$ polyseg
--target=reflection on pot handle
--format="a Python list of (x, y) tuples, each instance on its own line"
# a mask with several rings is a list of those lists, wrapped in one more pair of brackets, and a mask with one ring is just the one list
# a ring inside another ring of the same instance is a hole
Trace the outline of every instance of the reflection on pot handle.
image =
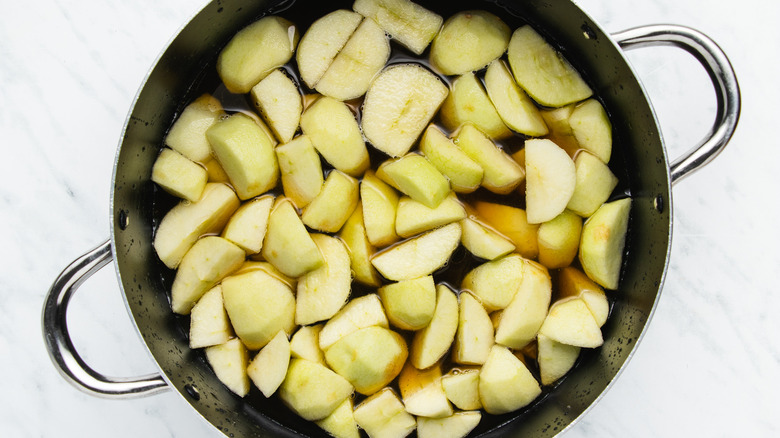
[(691, 28), (674, 25), (650, 25), (629, 29), (611, 35), (622, 49), (628, 49), (652, 46), (674, 46), (684, 49), (696, 58), (706, 70), (711, 79), (716, 92), (717, 102), (716, 119), (711, 130), (700, 143), (670, 165), (671, 181), (674, 184), (710, 162), (725, 148), (736, 128), (740, 112), (740, 93), (735, 73), (727, 57), (717, 44), (704, 34)]
[(107, 398), (131, 398), (155, 394), (168, 389), (168, 385), (161, 375), (154, 374), (132, 378), (118, 378), (105, 376), (95, 371), (84, 362), (75, 350), (68, 333), (66, 316), (68, 304), (73, 292), (77, 290), (88, 278), (112, 260), (111, 246), (110, 241), (106, 241), (77, 259), (64, 269), (52, 285), (45, 299), (42, 318), (42, 326), (45, 343), (51, 359), (62, 376), (75, 387), (89, 394)]

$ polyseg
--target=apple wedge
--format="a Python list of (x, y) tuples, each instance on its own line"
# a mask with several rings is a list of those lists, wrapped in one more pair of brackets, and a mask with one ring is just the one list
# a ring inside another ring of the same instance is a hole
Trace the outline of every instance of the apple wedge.
[(275, 69), (287, 63), (292, 57), (298, 42), (298, 33), (294, 24), (283, 18), (271, 15), (262, 18), (239, 31), (220, 52), (217, 62), (217, 72), (230, 93), (241, 94), (249, 92), (251, 88)]
[(281, 180), (284, 193), (298, 208), (304, 208), (320, 193), (324, 180), (321, 161), (308, 136), (300, 135), (289, 142), (276, 147), (275, 151), (281, 174)]
[(411, 363), (407, 362), (398, 377), (399, 388), (406, 411), (419, 417), (426, 417), (437, 418), (448, 417), (453, 414), (453, 409), (448, 400), (442, 387), (442, 375), (440, 362), (424, 370), (417, 369)]
[(377, 250), (369, 241), (366, 234), (361, 203), (358, 203), (355, 209), (342, 228), (338, 235), (348, 247), (349, 251), (354, 280), (367, 286), (378, 287), (381, 283), (381, 277), (369, 260)]
[(363, 328), (374, 326), (379, 326), (385, 328), (389, 328), (389, 322), (381, 302), (377, 294), (369, 294), (351, 300), (331, 318), (325, 324), (319, 334), (318, 345), (321, 350), (326, 350), (332, 345), (343, 337)]
[(298, 128), (301, 114), (303, 109), (301, 95), (297, 86), (282, 69), (276, 69), (254, 86), (252, 88), (250, 93), (255, 106), (265, 122), (270, 128), (281, 144), (291, 141)]
[(586, 348), (595, 348), (603, 345), (603, 339), (601, 331), (592, 313), (584, 301), (576, 296), (557, 300), (550, 308), (549, 312), (538, 332), (555, 341), (568, 345)]
[(508, 47), (508, 60), (517, 83), (537, 102), (544, 106), (559, 107), (586, 99), (592, 95), (592, 91), (574, 67), (540, 35), (529, 25), (524, 25), (513, 32)]
[(183, 199), (193, 202), (198, 200), (201, 196), (208, 179), (208, 173), (204, 168), (177, 152), (168, 148), (163, 148), (157, 158), (152, 168), (151, 180), (162, 187), (166, 192)]
[(464, 410), (477, 410), (483, 408), (479, 396), (479, 368), (475, 367), (465, 367), (463, 368), (454, 368), (442, 377), (442, 386), (447, 397), (457, 408)]
[(208, 362), (219, 380), (229, 389), (236, 394), (242, 397), (248, 393), (250, 388), (250, 380), (247, 374), (248, 357), (248, 353), (246, 348), (238, 338), (234, 338), (224, 343), (205, 348), (205, 354)]
[(470, 193), (477, 189), (482, 181), (484, 171), (481, 166), (455, 145), (453, 141), (434, 125), (430, 124), (425, 130), (419, 144), (420, 151), (450, 182), (453, 191), (461, 193)]
[(353, 4), (353, 9), (364, 16), (375, 20), (384, 31), (388, 33), (391, 37), (417, 55), (421, 54), (434, 38), (439, 30), (443, 20), (441, 16), (409, 0), (356, 0)]
[(602, 204), (606, 202), (618, 183), (618, 179), (604, 162), (587, 151), (580, 151), (574, 160), (575, 164), (576, 178), (575, 189), (569, 202), (567, 208), (583, 217), (590, 217)]
[(572, 103), (558, 108), (546, 108), (541, 110), (541, 115), (548, 127), (549, 133), (547, 137), (562, 148), (573, 158), (581, 148), (573, 133), (569, 119), (576, 104)]
[(324, 259), (323, 265), (301, 276), (298, 281), (295, 308), (295, 323), (299, 325), (306, 325), (331, 318), (343, 307), (347, 300), (351, 291), (351, 281), (350, 258), (346, 246), (340, 239), (323, 234), (312, 234), (311, 238), (319, 249)]
[(625, 244), (631, 203), (630, 197), (603, 204), (583, 225), (579, 256), (584, 272), (594, 281), (607, 289), (613, 290), (617, 289)]
[(296, 59), (301, 79), (310, 89), (314, 89), (317, 84), (337, 55), (347, 43), (350, 37), (355, 31), (362, 21), (362, 15), (344, 9), (338, 9), (314, 21), (301, 38), (296, 54)]
[(478, 425), (481, 420), (481, 413), (478, 411), (468, 411), (466, 412), (457, 412), (450, 416), (441, 418), (433, 418), (419, 417), (417, 425), (417, 434), (418, 438), (435, 438), (439, 437), (458, 438), (464, 438)]
[(426, 327), (430, 322), (433, 316), (436, 304), (436, 290), (432, 276), (428, 275), (416, 279), (404, 280), (382, 286), (377, 291), (384, 307), (388, 319), (391, 324), (399, 329), (415, 331)]
[(593, 315), (599, 327), (603, 326), (607, 319), (610, 311), (610, 306), (605, 293), (603, 289), (580, 270), (574, 267), (569, 266), (560, 270), (557, 277), (557, 289), (559, 298), (574, 297), (578, 297), (583, 299)]
[(508, 239), (489, 227), (471, 218), (465, 218), (460, 221), (462, 231), (461, 242), (468, 251), (476, 257), (488, 260), (494, 260), (515, 251), (515, 245)]
[(297, 278), (290, 277), (282, 273), (271, 264), (269, 262), (253, 260), (249, 259), (244, 262), (239, 269), (231, 275), (237, 275), (257, 270), (261, 270), (267, 274), (272, 276), (294, 290), (297, 284)]
[(419, 64), (407, 63), (393, 65), (386, 68), (375, 77), (366, 94), (362, 110), (361, 126), (368, 141), (377, 149), (393, 157), (405, 155), (415, 143), (422, 132), (431, 120), (448, 94), (448, 89), (440, 79)]
[(505, 347), (496, 345), (491, 348), (487, 359), (480, 372), (479, 387), (480, 398), (484, 409), (487, 413), (496, 415), (514, 411), (528, 405), (541, 394), (541, 389), (538, 383), (526, 366)]
[(537, 236), (539, 224), (530, 224), (527, 219), (527, 215), (525, 210), (507, 205), (484, 201), (476, 201), (473, 206), (479, 219), (485, 222), (497, 231), (511, 240), (515, 245), (517, 252), (524, 257), (534, 260), (538, 255), (538, 241)]
[(269, 195), (265, 195), (246, 202), (239, 207), (227, 223), (222, 233), (223, 237), (241, 247), (248, 254), (254, 254), (260, 252), (267, 229), (268, 219), (275, 199)]
[(469, 72), (457, 77), (452, 83), (450, 93), (442, 104), (439, 116), (442, 123), (447, 129), (454, 131), (466, 123), (471, 123), (493, 139), (501, 139), (512, 136), (512, 132), (504, 123), (479, 80), (474, 73)]
[(525, 141), (526, 203), (526, 212), (529, 223), (540, 223), (549, 221), (563, 212), (572, 196), (576, 185), (576, 172), (574, 163), (566, 152), (548, 139), (531, 139)]
[(214, 182), (225, 183), (229, 184), (229, 178), (222, 167), (219, 163), (215, 158), (211, 157), (204, 163), (202, 163), (205, 168), (207, 172), (208, 178), (208, 182)]
[(378, 247), (383, 247), (391, 244), (398, 240), (396, 232), (396, 211), (399, 200), (398, 193), (390, 186), (381, 180), (371, 171), (366, 171), (360, 183), (360, 198), (363, 208), (363, 218), (366, 236), (371, 244)]
[(612, 147), (612, 127), (608, 116), (603, 106), (598, 100), (591, 98), (575, 106), (569, 118), (569, 122), (572, 132), (580, 147), (588, 151), (605, 163), (609, 163)]
[(496, 59), (503, 55), (507, 48), (511, 33), (510, 28), (497, 16), (489, 12), (481, 10), (473, 10), (456, 13), (447, 19), (431, 44), (430, 59), (431, 63), (445, 75), (458, 75), (482, 69)]
[(461, 288), (469, 291), (477, 297), (488, 312), (503, 309), (509, 305), (523, 281), (525, 261), (519, 254), (510, 254), (501, 258), (481, 264), (468, 272), (462, 281)]
[(539, 110), (535, 104), (517, 84), (507, 66), (503, 60), (497, 59), (488, 66), (484, 79), (486, 91), (497, 112), (506, 125), (511, 129), (522, 134), (534, 137), (545, 136), (549, 131)]
[(189, 347), (195, 349), (225, 343), (233, 336), (233, 330), (224, 307), (221, 287), (217, 285), (203, 295), (193, 307), (190, 314)]
[(551, 220), (541, 224), (538, 231), (539, 262), (549, 269), (556, 269), (565, 267), (570, 265), (577, 255), (582, 227), (582, 219), (576, 214), (569, 210), (564, 210), (563, 212)]
[(466, 217), (466, 211), (463, 205), (454, 193), (450, 192), (438, 206), (432, 209), (423, 204), (405, 196), (400, 198), (397, 206), (397, 210), (395, 220), (395, 230), (399, 236), (407, 238), (432, 229), (458, 221)]
[(538, 360), (541, 384), (544, 385), (551, 385), (557, 381), (571, 370), (579, 356), (581, 347), (563, 344), (552, 339), (540, 333), (537, 338), (538, 348)]
[(453, 347), (453, 361), (460, 364), (475, 365), (483, 364), (487, 358), (489, 352), (494, 343), (494, 332), (492, 323), (486, 310), (478, 300), (468, 292), (461, 292), (460, 298), (458, 328)]
[(455, 141), (458, 147), (483, 168), (484, 172), (481, 185), (492, 192), (499, 194), (508, 194), (517, 188), (525, 177), (525, 172), (507, 153), (500, 148), (484, 133), (471, 123), (467, 123), (460, 128)]
[(290, 353), (291, 357), (304, 359), (325, 365), (324, 354), (319, 345), (319, 335), (324, 326), (323, 324), (314, 324), (316, 325), (303, 326), (298, 329), (293, 335), (290, 341)]
[(354, 418), (358, 425), (372, 438), (403, 438), (416, 429), (416, 419), (404, 409), (404, 405), (392, 388), (387, 387), (364, 400), (354, 409)]
[(219, 100), (208, 94), (204, 94), (186, 106), (171, 127), (165, 138), (165, 144), (172, 149), (193, 161), (204, 164), (211, 160), (211, 148), (206, 137), (206, 131), (221, 118), (224, 116), (224, 110)]
[(323, 419), (315, 422), (322, 429), (335, 438), (360, 438), (360, 434), (353, 412), (353, 402), (352, 398), (348, 398), (329, 415)]
[(429, 275), (447, 263), (451, 255), (459, 245), (461, 233), (460, 225), (456, 222), (427, 232), (418, 236), (399, 243), (376, 254), (372, 257), (371, 262), (385, 278), (395, 281), (408, 280)]
[(288, 199), (280, 197), (276, 201), (269, 216), (267, 231), (261, 253), (265, 259), (285, 275), (292, 277), (298, 277), (321, 266), (324, 261), (319, 249), (312, 239), (291, 203)]
[(409, 360), (412, 365), (419, 369), (424, 369), (430, 367), (442, 358), (450, 348), (454, 340), (458, 325), (458, 299), (454, 292), (447, 286), (439, 283), (436, 287), (436, 304), (433, 316), (429, 324), (415, 333), (410, 349)]
[(303, 210), (301, 217), (302, 222), (311, 229), (326, 232), (334, 233), (339, 231), (352, 213), (357, 205), (359, 198), (359, 182), (354, 178), (337, 170), (333, 170), (328, 175), (320, 192)]
[(535, 262), (526, 260), (523, 266), (522, 281), (511, 302), (502, 312), (495, 335), (496, 343), (500, 344), (513, 349), (520, 349), (526, 346), (535, 338), (547, 316), (547, 312), (550, 306), (552, 291), (551, 280), (547, 269)]
[(424, 156), (412, 153), (390, 162), (383, 167), (383, 171), (395, 184), (399, 190), (414, 200), (419, 202), (430, 208), (436, 208), (450, 192), (449, 182)]
[(249, 364), (247, 368), (247, 374), (254, 384), (262, 393), (267, 398), (274, 394), (285, 378), (289, 365), (291, 348), (285, 331), (281, 330), (262, 348)]
[(292, 358), (290, 362), (287, 374), (278, 391), (280, 399), (294, 412), (304, 419), (311, 421), (322, 420), (331, 414), (346, 400), (352, 395), (354, 389), (348, 381), (323, 365), (302, 359)]

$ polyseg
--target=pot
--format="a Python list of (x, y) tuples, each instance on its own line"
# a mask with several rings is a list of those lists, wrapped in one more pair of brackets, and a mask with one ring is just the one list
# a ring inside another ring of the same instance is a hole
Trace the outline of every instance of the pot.
[[(123, 398), (150, 395), (170, 389), (177, 391), (204, 418), (227, 436), (263, 437), (280, 436), (326, 436), (315, 424), (301, 420), (276, 399), (259, 396), (237, 397), (218, 381), (201, 352), (189, 349), (187, 336), (188, 318), (173, 315), (167, 295), (174, 275), (158, 259), (152, 247), (153, 230), (167, 208), (149, 177), (167, 129), (186, 104), (198, 95), (201, 84), (208, 82), (218, 52), (238, 30), (263, 15), (278, 12), (304, 29), (313, 19), (339, 6), (349, 8), (352, 2), (258, 1), (223, 0), (210, 3), (181, 30), (158, 60), (138, 94), (127, 119), (115, 161), (111, 205), (111, 238), (70, 264), (54, 282), (44, 304), (42, 325), (47, 348), (55, 366), (66, 380), (87, 393), (108, 398)], [(569, 0), (416, 1), (444, 16), (463, 9), (487, 9), (500, 15), (513, 28), (521, 17), (557, 46), (584, 76), (611, 115), (616, 145), (610, 165), (621, 180), (618, 191), (633, 196), (627, 249), (618, 292), (611, 293), (611, 315), (603, 330), (605, 342), (601, 348), (583, 352), (571, 373), (531, 405), (515, 413), (484, 417), (472, 436), (553, 436), (575, 423), (609, 388), (635, 351), (657, 304), (667, 268), (672, 230), (672, 186), (712, 160), (726, 146), (736, 127), (741, 105), (737, 81), (728, 59), (714, 42), (696, 30), (677, 26), (647, 26), (609, 34)], [(683, 156), (669, 161), (656, 116), (645, 92), (624, 55), (624, 50), (653, 45), (674, 45), (687, 51), (701, 63), (711, 78), (717, 97), (716, 121), (707, 137)], [(100, 375), (81, 359), (69, 338), (66, 316), (69, 299), (82, 283), (113, 260), (132, 321), (160, 369), (158, 374), (131, 378), (117, 378)]]

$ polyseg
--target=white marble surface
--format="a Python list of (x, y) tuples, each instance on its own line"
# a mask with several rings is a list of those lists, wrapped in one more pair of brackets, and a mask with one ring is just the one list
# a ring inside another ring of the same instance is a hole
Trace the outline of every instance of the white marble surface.
[[(150, 66), (176, 30), (204, 5), (204, 0), (120, 1), (43, 0), (33, 3), (4, 1), (0, 18), (0, 140), (5, 158), (0, 161), (0, 227), (5, 229), (0, 277), (0, 375), (4, 376), (0, 401), (0, 437), (221, 437), (173, 392), (131, 401), (109, 401), (82, 394), (60, 378), (45, 353), (40, 326), (41, 304), (51, 282), (66, 264), (108, 236), (108, 206), (112, 166), (120, 131), (137, 89)], [(663, 295), (640, 349), (611, 390), (566, 437), (780, 436), (780, 366), (778, 268), (780, 262), (777, 195), (780, 155), (775, 135), (780, 46), (780, 4), (764, 0), (725, 1), (699, 0), (579, 0), (579, 4), (610, 32), (648, 23), (683, 23), (711, 35), (731, 58), (741, 83), (743, 110), (738, 131), (726, 151), (708, 167), (674, 188), (675, 224), (671, 262)], [(109, 375), (137, 375), (155, 370), (128, 317), (112, 269), (103, 269), (74, 298), (69, 319), (75, 344), (90, 365)], [(673, 157), (678, 155), (708, 130), (716, 104), (707, 78), (692, 59), (676, 49), (641, 50), (630, 55), (651, 94)]]

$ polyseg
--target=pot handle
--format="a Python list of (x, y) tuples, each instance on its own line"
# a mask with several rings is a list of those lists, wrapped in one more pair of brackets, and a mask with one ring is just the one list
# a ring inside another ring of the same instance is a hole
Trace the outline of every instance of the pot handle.
[(736, 128), (740, 112), (740, 93), (736, 75), (727, 57), (717, 44), (701, 32), (687, 27), (675, 25), (650, 25), (628, 29), (611, 35), (622, 49), (629, 49), (653, 46), (675, 46), (687, 51), (700, 62), (711, 78), (717, 96), (717, 108), (715, 121), (711, 129), (702, 141), (679, 158), (673, 161), (670, 167), (671, 182), (674, 184), (706, 165), (720, 153), (728, 143)]
[(90, 276), (109, 263), (112, 259), (111, 244), (108, 240), (74, 261), (66, 267), (53, 283), (45, 299), (42, 317), (42, 327), (45, 343), (52, 362), (65, 380), (77, 388), (89, 394), (106, 398), (132, 398), (155, 394), (168, 389), (168, 385), (159, 373), (132, 378), (118, 378), (105, 376), (95, 371), (84, 362), (76, 351), (69, 335), (66, 316), (69, 301), (72, 295)]

